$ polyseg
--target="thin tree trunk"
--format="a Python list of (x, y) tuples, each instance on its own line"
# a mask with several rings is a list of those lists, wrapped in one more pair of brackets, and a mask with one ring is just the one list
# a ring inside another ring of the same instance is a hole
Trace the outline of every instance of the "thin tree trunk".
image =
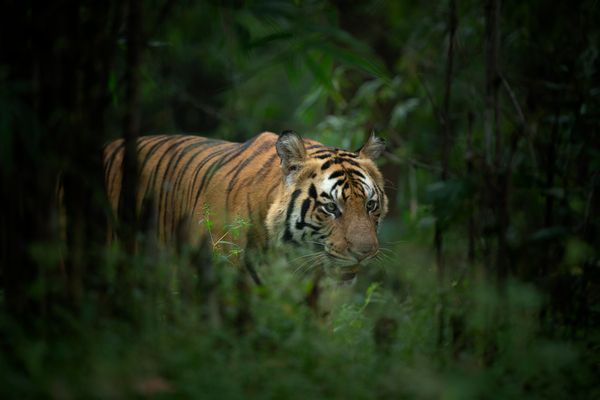
[(488, 165), (492, 165), (494, 158), (498, 161), (500, 155), (499, 112), (498, 93), (501, 80), (498, 71), (499, 24), (500, 0), (486, 0), (485, 5), (485, 53), (486, 69), (484, 127), (485, 141), (485, 158)]
[[(116, 33), (114, 26), (115, 8), (110, 3), (95, 2), (80, 5), (67, 20), (67, 36), (71, 47), (57, 60), (63, 87), (68, 87), (69, 91), (59, 91), (61, 104), (70, 116), (57, 131), (56, 137), (64, 136), (65, 152), (64, 156), (73, 165), (64, 172), (64, 202), (67, 218), (67, 237), (69, 250), (67, 268), (67, 276), (71, 302), (77, 308), (86, 292), (106, 289), (101, 261), (97, 255), (99, 250), (105, 243), (105, 233), (107, 225), (107, 207), (102, 158), (102, 146), (106, 139), (105, 118), (110, 102), (108, 87), (109, 76), (116, 50)], [(88, 14), (95, 15), (94, 19), (85, 19)]]
[[(456, 30), (457, 21), (455, 0), (450, 0), (449, 5), (448, 36), (448, 45), (445, 76), (445, 88), (441, 122), (442, 150), (442, 163), (441, 180), (446, 181), (448, 177), (450, 145), (451, 137), (451, 125), (449, 113), (451, 97), (453, 68), (454, 38)], [(446, 305), (445, 291), (446, 289), (446, 267), (443, 252), (443, 228), (439, 219), (435, 223), (434, 244), (436, 253), (437, 275), (440, 298), (440, 302), (438, 312), (438, 345), (442, 345), (444, 341)]]
[[(485, 0), (485, 67), (486, 71), (485, 92), (484, 132), (485, 136), (485, 165), (487, 188), (487, 198), (486, 205), (492, 216), (494, 237), (490, 237), (490, 245), (486, 259), (486, 266), (487, 278), (496, 283), (497, 293), (499, 302), (493, 306), (487, 334), (485, 336), (484, 361), (488, 366), (495, 360), (498, 350), (498, 338), (497, 333), (504, 323), (507, 309), (505, 287), (508, 268), (508, 251), (506, 241), (506, 233), (509, 221), (508, 210), (508, 188), (510, 165), (503, 161), (503, 147), (500, 125), (499, 89), (502, 81), (499, 69), (499, 47), (500, 43), (499, 34), (500, 0)], [(493, 246), (495, 238), (495, 249)]]
[[(500, 0), (485, 0), (485, 44), (486, 88), (484, 122), (485, 144), (485, 159), (490, 183), (489, 194), (489, 207), (493, 212), (495, 219), (496, 245), (496, 262), (486, 262), (489, 277), (495, 276), (499, 285), (504, 281), (507, 271), (505, 233), (508, 225), (507, 204), (507, 171), (509, 167), (502, 164), (502, 144), (500, 126), (499, 102), (498, 95), (501, 82), (501, 78), (498, 65)], [(495, 274), (491, 271), (495, 266)]]
[[(473, 276), (475, 260), (475, 206), (474, 195), (472, 194), (469, 200), (468, 234), (468, 240), (467, 257), (468, 265), (472, 278)], [(474, 114), (470, 111), (468, 115), (467, 138), (467, 147), (466, 166), (468, 179), (472, 182), (474, 177), (473, 176), (473, 130)]]
[(122, 187), (119, 203), (120, 236), (127, 250), (132, 253), (135, 248), (135, 239), (138, 228), (138, 221), (136, 209), (136, 201), (138, 170), (136, 144), (139, 133), (140, 118), (139, 113), (139, 73), (141, 57), (142, 36), (141, 19), (142, 10), (140, 0), (129, 0), (128, 4), (127, 27), (127, 46), (125, 79), (126, 87), (125, 97), (126, 109), (124, 119), (123, 136), (125, 143), (125, 151), (122, 174), (123, 178)]

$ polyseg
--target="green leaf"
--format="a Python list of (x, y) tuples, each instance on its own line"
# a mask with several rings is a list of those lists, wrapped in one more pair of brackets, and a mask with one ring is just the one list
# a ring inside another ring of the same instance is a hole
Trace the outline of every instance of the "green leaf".
[(363, 55), (351, 50), (345, 49), (328, 43), (318, 42), (313, 44), (313, 46), (323, 51), (335, 59), (344, 64), (356, 68), (385, 81), (386, 83), (391, 81), (389, 74), (384, 66), (371, 55)]

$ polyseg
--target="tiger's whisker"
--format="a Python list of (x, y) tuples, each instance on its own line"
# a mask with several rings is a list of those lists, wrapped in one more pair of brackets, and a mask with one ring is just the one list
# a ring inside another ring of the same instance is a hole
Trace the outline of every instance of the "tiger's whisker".
[(323, 261), (327, 258), (327, 254), (324, 253), (319, 256), (320, 257), (315, 258), (313, 263), (307, 265), (304, 271), (304, 275), (305, 274), (316, 268), (320, 266), (322, 266), (322, 261)]
[(314, 260), (312, 259), (308, 259), (310, 260), (305, 260), (295, 269), (293, 273), (296, 274), (300, 272), (308, 265)]
[(379, 250), (389, 252), (387, 253), (391, 253), (396, 254), (397, 252), (391, 249), (384, 247), (380, 247)]
[(321, 253), (321, 251), (317, 251), (317, 252), (312, 253), (299, 256), (294, 258), (290, 260), (290, 264), (291, 263), (297, 260), (304, 258), (315, 256)]
[(305, 268), (311, 266), (311, 264), (318, 264), (318, 261), (322, 260), (322, 259), (325, 255), (320, 252), (311, 256), (313, 256), (314, 257), (307, 259), (309, 260), (303, 260), (303, 262), (295, 269), (294, 274), (301, 273), (301, 274), (306, 272)]

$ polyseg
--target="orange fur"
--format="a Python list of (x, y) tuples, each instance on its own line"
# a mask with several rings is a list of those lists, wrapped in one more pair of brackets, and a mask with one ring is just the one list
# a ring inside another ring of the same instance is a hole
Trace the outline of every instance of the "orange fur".
[[(286, 241), (302, 244), (305, 238), (308, 247), (319, 242), (334, 256), (361, 259), (355, 254), (370, 252), (377, 247), (376, 227), (387, 211), (387, 199), (383, 191), (383, 179), (373, 161), (383, 150), (383, 141), (372, 136), (358, 152), (352, 152), (331, 148), (311, 140), (304, 140), (292, 133), (276, 134), (265, 132), (244, 143), (235, 143), (195, 136), (167, 135), (140, 137), (137, 142), (139, 171), (137, 201), (137, 212), (142, 213), (142, 207), (151, 207), (157, 217), (157, 234), (162, 243), (172, 243), (176, 237), (176, 232), (181, 221), (190, 221), (192, 242), (197, 243), (206, 233), (201, 222), (205, 215), (205, 206), (209, 207), (215, 236), (225, 231), (227, 223), (237, 216), (251, 222), (250, 228), (240, 240), (242, 247), (250, 243), (259, 247)], [(117, 211), (121, 189), (124, 141), (117, 140), (106, 146), (104, 156), (107, 190), (113, 210)], [(340, 215), (326, 212), (327, 201), (337, 204)], [(339, 198), (329, 200), (316, 191), (333, 186), (337, 182), (330, 194), (322, 194)], [(364, 208), (374, 205), (373, 197), (377, 199), (376, 211)]]

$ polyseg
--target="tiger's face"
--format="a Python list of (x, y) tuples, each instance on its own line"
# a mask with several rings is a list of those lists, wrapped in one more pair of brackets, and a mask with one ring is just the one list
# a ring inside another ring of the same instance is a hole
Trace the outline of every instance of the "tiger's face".
[(273, 229), (279, 240), (322, 251), (319, 261), (332, 272), (343, 280), (353, 279), (359, 268), (373, 259), (378, 252), (379, 246), (377, 231), (380, 222), (387, 212), (387, 198), (383, 190), (383, 179), (373, 160), (384, 151), (384, 141), (372, 135), (365, 144), (356, 152), (346, 151), (304, 141), (295, 134), (289, 132), (281, 135), (276, 146), (280, 158), (284, 182), (284, 195), (278, 207), (279, 215), (270, 222), (278, 224), (279, 229)]

